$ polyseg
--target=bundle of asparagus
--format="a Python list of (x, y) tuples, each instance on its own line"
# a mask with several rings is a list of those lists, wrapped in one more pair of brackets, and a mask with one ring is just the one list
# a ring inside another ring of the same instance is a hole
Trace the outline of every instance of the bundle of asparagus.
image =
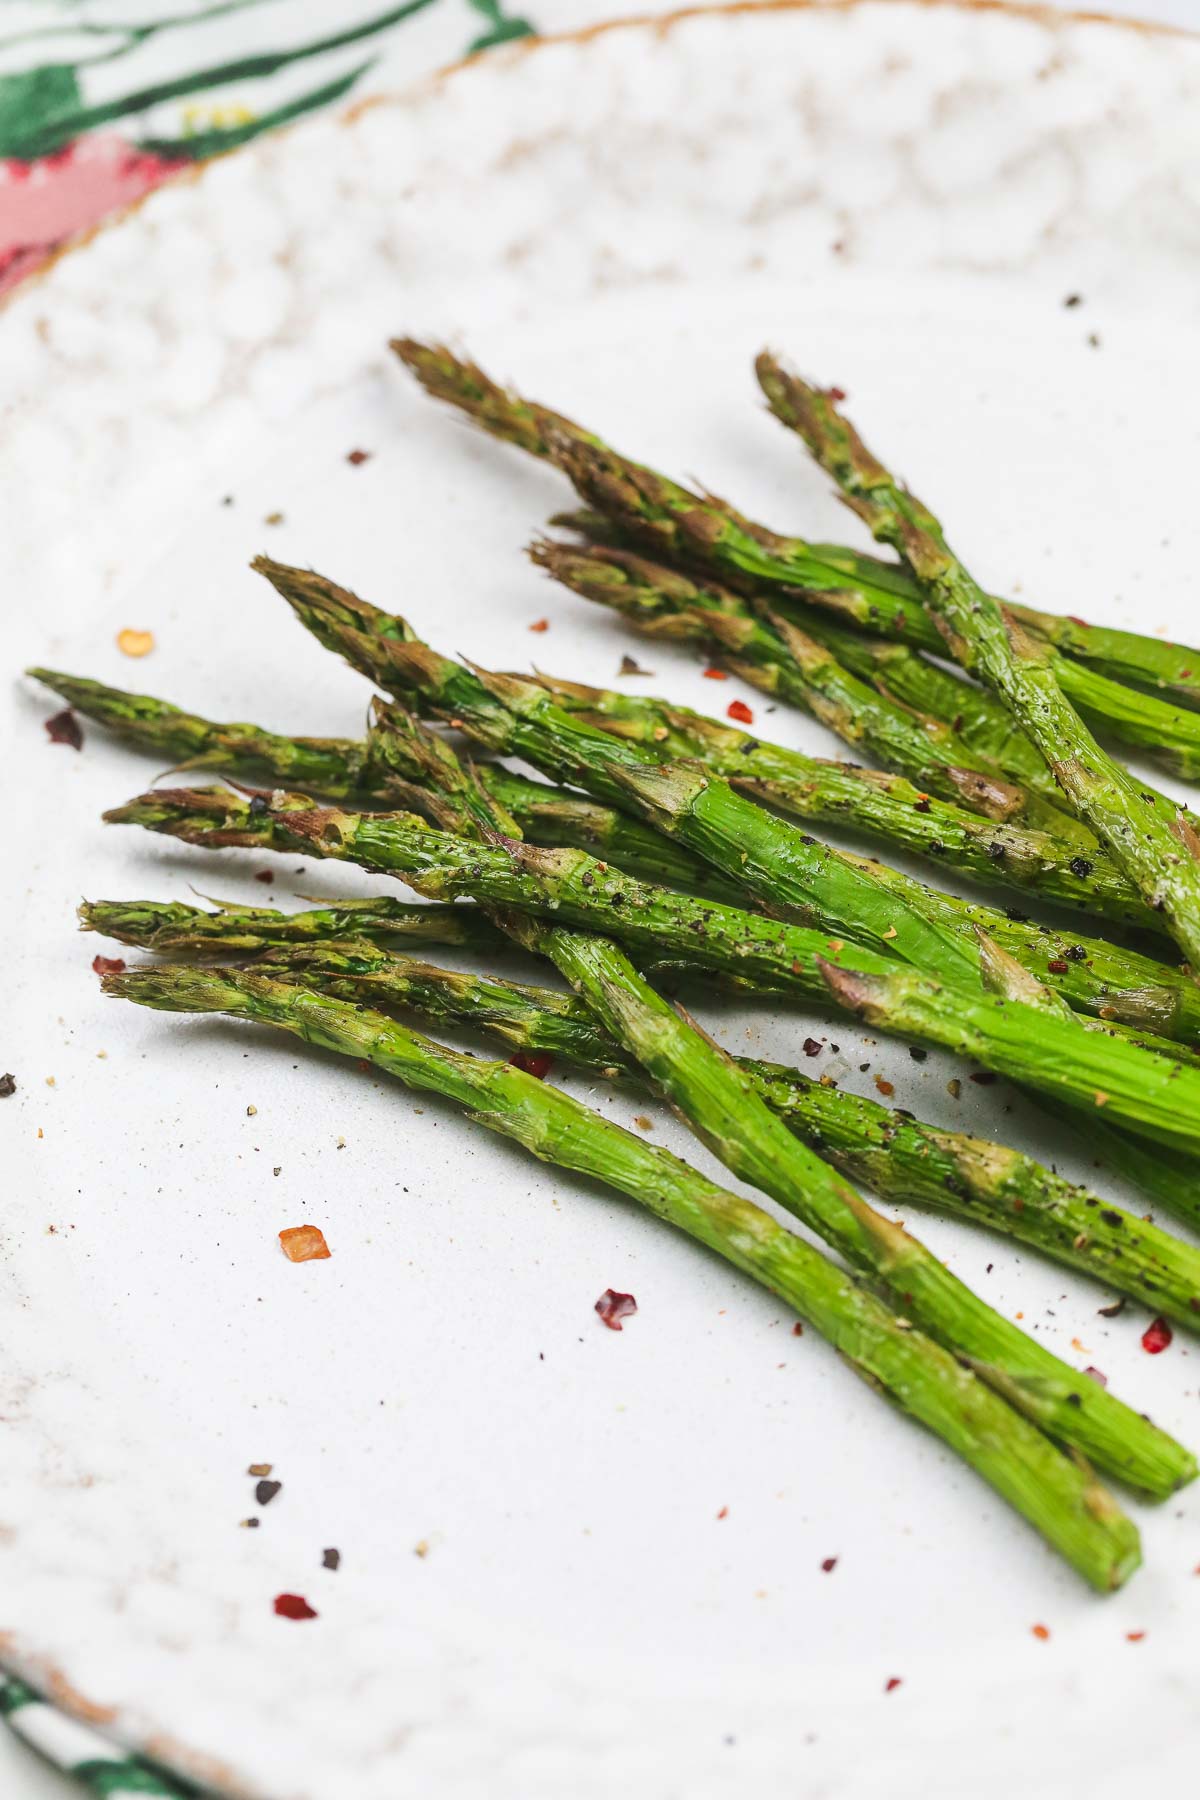
[[(795, 996), (917, 1042), (946, 1046), (1016, 1080), (1085, 1128), (1112, 1164), (1193, 1223), (1200, 1221), (1200, 993), (1169, 940), (1190, 956), (1200, 944), (1200, 841), (1185, 814), (1099, 749), (1084, 722), (1190, 776), (1200, 765), (1200, 682), (1188, 650), (1000, 604), (973, 584), (932, 518), (869, 455), (829, 397), (761, 358), (758, 375), (774, 412), (801, 435), (902, 564), (777, 535), (621, 456), (562, 416), (504, 392), (474, 366), (407, 340), (394, 347), (427, 387), (503, 438), (562, 467), (588, 509), (569, 518), (583, 544), (537, 543), (534, 559), (560, 582), (654, 632), (704, 644), (774, 696), (801, 707), (884, 767), (829, 762), (763, 742), (664, 700), (484, 670), (444, 658), (410, 626), (319, 575), (260, 558), (256, 565), (310, 631), (380, 687), (362, 740), (286, 736), (253, 723), (221, 724), (158, 699), (42, 668), (29, 672), (136, 747), (258, 787), (154, 789), (105, 815), (202, 846), (302, 852), (402, 878), (424, 901), (368, 897), (285, 914), (270, 908), (86, 901), (82, 925), (179, 961), (106, 974), (107, 992), (162, 1011), (217, 1012), (272, 1025), (446, 1096), (543, 1159), (609, 1182), (782, 1296), (877, 1387), (951, 1445), (1099, 1590), (1120, 1586), (1140, 1560), (1138, 1532), (1091, 1469), (1161, 1499), (1197, 1473), (1189, 1451), (990, 1309), (919, 1242), (856, 1191), (951, 1213), (1018, 1240), (1187, 1328), (1200, 1324), (1200, 1251), (1012, 1149), (937, 1127), (781, 1065), (731, 1059), (658, 989), (701, 975), (782, 1001)], [(735, 1175), (764, 1191), (822, 1238), (840, 1264), (758, 1208), (516, 1066), (464, 1056), (395, 1022), (401, 1010), (662, 1095)], [(801, 831), (793, 821), (831, 821), (1025, 901), (1090, 913), (1095, 927), (1157, 933), (1153, 951), (953, 895)], [(572, 992), (417, 961), (410, 946), (439, 943), (489, 958), (514, 944), (551, 962)], [(489, 760), (467, 761), (431, 720), (460, 734)], [(500, 756), (533, 765), (539, 780), (505, 767)]]

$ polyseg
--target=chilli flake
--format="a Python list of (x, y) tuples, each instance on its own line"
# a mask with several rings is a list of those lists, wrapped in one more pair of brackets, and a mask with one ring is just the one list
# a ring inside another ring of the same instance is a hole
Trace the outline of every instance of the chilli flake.
[(636, 1299), (630, 1294), (618, 1292), (608, 1287), (595, 1303), (595, 1310), (604, 1325), (614, 1331), (621, 1331), (623, 1327), (621, 1322), (624, 1318), (634, 1315), (638, 1309)]

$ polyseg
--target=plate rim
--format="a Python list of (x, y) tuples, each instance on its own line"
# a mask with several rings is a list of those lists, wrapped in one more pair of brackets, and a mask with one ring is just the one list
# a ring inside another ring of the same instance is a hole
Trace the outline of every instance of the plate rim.
[[(660, 13), (635, 12), (566, 30), (520, 39), (500, 48), (456, 58), (404, 85), (355, 100), (334, 113), (299, 120), (269, 135), (272, 141), (320, 122), (351, 128), (365, 115), (381, 107), (407, 108), (420, 104), (460, 75), (485, 62), (501, 77), (525, 65), (525, 59), (560, 46), (586, 47), (616, 33), (650, 33), (657, 42), (697, 18), (848, 13), (866, 6), (915, 6), (928, 14), (991, 15), (1026, 20), (1056, 31), (1082, 26), (1113, 27), (1155, 40), (1200, 41), (1200, 28), (1043, 3), (1039, 0), (718, 0), (717, 4), (691, 3)], [(28, 1650), (9, 1634), (0, 1632), (0, 1666), (26, 1676), (41, 1686), (47, 1699), (66, 1715), (112, 1732), (113, 1739), (192, 1779), (219, 1785), (230, 1796), (249, 1794), (234, 1770), (199, 1744), (184, 1742), (169, 1734), (125, 1735), (120, 1726), (121, 1708), (94, 1700), (74, 1686), (61, 1661)], [(200, 182), (215, 164), (256, 148), (253, 141), (185, 168), (61, 244), (16, 287), (0, 299), (0, 316), (26, 297), (43, 293), (45, 282), (62, 261), (90, 247), (104, 235), (136, 220), (146, 205), (162, 191)]]
[[(1062, 7), (1043, 0), (718, 0), (714, 5), (697, 0), (660, 14), (635, 12), (562, 31), (533, 35), (454, 59), (408, 85), (360, 98), (331, 116), (338, 127), (352, 127), (367, 113), (383, 106), (404, 106), (417, 103), (459, 75), (483, 62), (509, 70), (544, 50), (566, 45), (581, 47), (618, 32), (649, 31), (661, 39), (696, 17), (847, 12), (866, 5), (913, 5), (931, 13), (996, 14), (1055, 28), (1090, 25), (1119, 29), (1150, 38), (1200, 42), (1200, 29), (1089, 8)], [(38, 291), (61, 262), (89, 248), (100, 237), (133, 221), (158, 194), (200, 182), (209, 170), (235, 156), (251, 153), (260, 140), (252, 140), (182, 169), (62, 243), (12, 289), (0, 296), (0, 319), (29, 295)], [(269, 134), (273, 143), (332, 115), (320, 115), (291, 122)]]

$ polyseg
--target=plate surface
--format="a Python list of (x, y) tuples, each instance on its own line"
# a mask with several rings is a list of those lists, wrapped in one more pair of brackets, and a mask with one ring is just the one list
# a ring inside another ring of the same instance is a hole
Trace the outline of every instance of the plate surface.
[[(55, 709), (31, 690), (13, 708), (19, 849), (3, 872), (11, 935), (3, 1059), (20, 1083), (5, 1108), (0, 1619), (4, 1656), (118, 1733), (230, 1791), (274, 1800), (748, 1792), (878, 1796), (1122, 1791), (1190, 1771), (1199, 1612), (1197, 1499), (1142, 1514), (1148, 1566), (1107, 1603), (1086, 1595), (1014, 1518), (933, 1442), (894, 1417), (759, 1291), (630, 1208), (527, 1161), (448, 1112), (329, 1059), (214, 1022), (167, 1021), (101, 1000), (71, 927), (78, 895), (292, 897), (373, 889), (353, 871), (263, 862), (100, 827), (103, 807), (146, 785), (154, 770), (89, 731), (85, 750), (53, 749), (39, 720)], [(398, 100), (313, 124), (167, 188), (8, 304), (0, 505), (11, 663), (44, 662), (294, 731), (357, 732), (367, 689), (297, 631), (246, 564), (258, 550), (313, 565), (403, 612), (441, 648), (609, 682), (630, 642), (525, 565), (523, 541), (567, 501), (559, 481), (479, 437), (415, 392), (382, 347), (396, 330), (445, 336), (632, 451), (818, 538), (852, 527), (796, 447), (760, 412), (749, 360), (764, 340), (850, 393), (856, 420), (938, 507), (979, 574), (1051, 606), (1194, 639), (1196, 249), (1200, 242), (1200, 45), (1165, 33), (991, 8), (861, 3), (812, 9), (742, 9), (606, 30), (497, 54)], [(1194, 1441), (1194, 1347), (1150, 1360), (1136, 1312), (1097, 1317), (1106, 1296), (945, 1221), (918, 1228), (972, 1282), (1071, 1360), (1100, 1365), (1127, 1396)], [(953, 1102), (948, 1063), (796, 1015), (727, 1007), (704, 1017), (731, 1044), (790, 1059), (813, 1028), (838, 1043), (822, 1066), (872, 1092), (878, 1073), (899, 1105), (999, 1135), (1100, 1180), (1011, 1090), (973, 1088)], [(641, 648), (659, 689), (707, 709), (744, 698), (765, 735), (828, 752), (831, 740), (679, 651)], [(280, 1227), (312, 1221), (329, 1237), (329, 1262), (288, 1265)], [(592, 1303), (613, 1285), (641, 1310), (619, 1337), (599, 1329)], [(270, 1461), (284, 1488), (252, 1532), (249, 1462)], [(303, 1626), (273, 1616), (278, 1591), (303, 1592), (320, 1616)], [(157, 647), (136, 665), (114, 648), (123, 626), (150, 627)], [(655, 1137), (700, 1155), (661, 1111)]]

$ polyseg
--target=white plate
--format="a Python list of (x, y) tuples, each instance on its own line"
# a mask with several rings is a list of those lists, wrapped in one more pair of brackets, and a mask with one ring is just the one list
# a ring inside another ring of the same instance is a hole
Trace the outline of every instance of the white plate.
[[(294, 1800), (780, 1793), (848, 1797), (1108, 1793), (1192, 1774), (1200, 1541), (1195, 1497), (1142, 1517), (1148, 1563), (1123, 1595), (1098, 1602), (964, 1469), (874, 1399), (766, 1296), (615, 1199), (571, 1182), (380, 1080), (232, 1025), (164, 1019), (100, 1000), (87, 965), (106, 944), (71, 932), (77, 896), (265, 895), (249, 856), (215, 859), (97, 821), (155, 771), (91, 730), (82, 756), (44, 740), (45, 697), (29, 691), (14, 708), (20, 851), (9, 860), (3, 1057), (21, 1085), (4, 1107), (1, 1605), (5, 1657), (74, 1704), (101, 1707), (115, 1732), (234, 1792)], [(12, 301), (4, 317), (2, 482), (9, 661), (56, 664), (283, 729), (357, 731), (367, 690), (302, 636), (245, 563), (258, 548), (323, 568), (479, 660), (609, 681), (627, 642), (615, 622), (548, 588), (521, 560), (521, 542), (567, 497), (559, 481), (427, 403), (382, 348), (394, 330), (454, 336), (493, 368), (644, 456), (820, 537), (851, 529), (820, 477), (759, 408), (748, 363), (764, 340), (850, 391), (855, 418), (939, 508), (985, 578), (1069, 611), (1195, 638), (1196, 253), (1200, 238), (1200, 46), (1169, 34), (1032, 13), (865, 1), (849, 6), (718, 11), (499, 53), (405, 98), (270, 140), (163, 191)], [(1136, 1312), (1106, 1323), (1098, 1291), (968, 1230), (923, 1220), (920, 1230), (992, 1299), (1193, 1441), (1199, 1436), (1191, 1344), (1146, 1359)], [(947, 1098), (948, 1065), (834, 1029), (852, 1083), (890, 1074), (899, 1102), (1089, 1167), (1002, 1088)], [(742, 694), (704, 681), (697, 658), (654, 646), (655, 687), (707, 708)], [(802, 1016), (713, 1012), (728, 1040), (794, 1056)], [(271, 893), (372, 890), (365, 877), (282, 862)], [(324, 1226), (333, 1260), (291, 1267), (274, 1234), (305, 1219)], [(619, 1338), (598, 1328), (591, 1303), (607, 1285), (635, 1292), (641, 1310)], [(285, 1484), (255, 1533), (246, 1464), (263, 1459)], [(830, 740), (746, 694), (761, 724), (783, 740), (825, 749)], [(120, 627), (150, 626), (158, 648), (131, 664), (113, 646)], [(276, 1592), (303, 1592), (321, 1616), (295, 1625), (272, 1615)]]

